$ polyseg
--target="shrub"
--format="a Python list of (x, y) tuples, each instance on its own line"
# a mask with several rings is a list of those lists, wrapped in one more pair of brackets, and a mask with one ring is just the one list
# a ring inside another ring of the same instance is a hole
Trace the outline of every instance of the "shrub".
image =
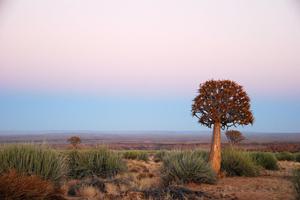
[(138, 150), (130, 150), (132, 151), (127, 151), (123, 152), (123, 158), (127, 159), (138, 160), (148, 161), (149, 159), (148, 153), (144, 151)]
[(261, 166), (266, 169), (271, 170), (278, 170), (279, 168), (278, 166), (276, 157), (271, 153), (261, 152), (255, 152), (250, 154), (252, 158), (255, 162), (257, 165)]
[(48, 179), (56, 182), (60, 180), (66, 173), (66, 165), (64, 157), (54, 150), (44, 147), (31, 145), (8, 145), (3, 147), (0, 151), (0, 173), (6, 172), (11, 169), (15, 169), (19, 172), (31, 175), (37, 175), (45, 179)]
[(222, 155), (222, 159), (221, 166), (222, 170), (226, 171), (226, 173), (230, 176), (257, 176), (259, 173), (259, 168), (256, 164), (252, 159), (249, 153), (247, 152), (240, 151), (233, 148), (227, 148), (223, 150)]
[(297, 199), (298, 199), (300, 200), (300, 169), (295, 169), (293, 173), (293, 181), (295, 189), (297, 193)]
[(294, 156), (294, 158), (296, 162), (300, 162), (300, 153), (295, 153)]
[(202, 158), (206, 161), (208, 161), (209, 157), (209, 152), (201, 150), (194, 150), (194, 153), (198, 155), (198, 156)]
[(280, 153), (276, 153), (275, 155), (278, 160), (283, 161), (293, 161), (295, 159), (293, 154), (289, 152), (278, 152)]
[(161, 172), (162, 172), (162, 177), (163, 181), (166, 185), (173, 182), (178, 183), (185, 183), (189, 182), (200, 183), (213, 183), (217, 180), (215, 174), (210, 167), (206, 161), (198, 154), (192, 151), (174, 151), (165, 155), (163, 159), (163, 164)]
[(55, 188), (53, 184), (49, 181), (44, 180), (34, 175), (30, 176), (26, 176), (18, 173), (14, 170), (12, 170), (5, 173), (0, 176), (0, 199), (23, 200), (63, 200), (62, 193), (59, 189)]
[(88, 175), (90, 172), (88, 171), (87, 164), (84, 153), (74, 150), (72, 151), (68, 152), (67, 156), (68, 162), (68, 167), (69, 171), (68, 172), (68, 176), (74, 178), (80, 178)]
[(157, 152), (156, 153), (154, 156), (154, 161), (157, 162), (161, 162), (162, 161), (164, 157), (168, 152), (164, 150), (161, 150)]
[(126, 166), (121, 157), (118, 153), (111, 151), (105, 148), (98, 148), (98, 149), (86, 151), (72, 151), (68, 153), (69, 169), (69, 176), (73, 178), (79, 178), (96, 175), (97, 176), (106, 178), (107, 177), (111, 177), (124, 170)]

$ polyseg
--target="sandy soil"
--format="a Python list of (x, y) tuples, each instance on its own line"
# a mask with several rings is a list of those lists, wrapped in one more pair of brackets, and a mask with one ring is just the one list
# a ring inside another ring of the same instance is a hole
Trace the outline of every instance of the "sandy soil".
[(200, 190), (206, 192), (222, 199), (228, 199), (251, 200), (294, 200), (296, 195), (291, 180), (292, 170), (295, 168), (300, 167), (300, 163), (284, 161), (279, 161), (280, 170), (276, 171), (271, 171), (267, 170), (263, 171), (261, 176), (257, 177), (227, 177), (220, 179), (216, 185), (211, 185), (205, 184), (201, 185), (189, 184), (188, 187), (195, 190)]

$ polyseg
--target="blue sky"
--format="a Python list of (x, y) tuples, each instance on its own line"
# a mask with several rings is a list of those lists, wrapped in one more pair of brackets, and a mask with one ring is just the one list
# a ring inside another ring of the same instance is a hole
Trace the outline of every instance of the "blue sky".
[(0, 0), (0, 130), (208, 130), (191, 117), (190, 108), (199, 84), (209, 79), (231, 79), (244, 86), (252, 101), (252, 108), (256, 120), (254, 125), (243, 130), (271, 132), (300, 131), (300, 88), (300, 25), (300, 0), (201, 0), (88, 0)]
[[(192, 117), (190, 112), (193, 96), (180, 97), (172, 96), (164, 96), (160, 98), (154, 97), (144, 97), (140, 96), (128, 97), (117, 96), (113, 97), (89, 95), (61, 95), (15, 94), (0, 95), (0, 130), (25, 130), (29, 131), (48, 130), (148, 130), (210, 130), (198, 124), (196, 119)], [(252, 108), (255, 118), (254, 126), (240, 127), (240, 130), (264, 132), (294, 132), (299, 131), (300, 114), (300, 103), (299, 99), (292, 99), (266, 98), (252, 97)]]

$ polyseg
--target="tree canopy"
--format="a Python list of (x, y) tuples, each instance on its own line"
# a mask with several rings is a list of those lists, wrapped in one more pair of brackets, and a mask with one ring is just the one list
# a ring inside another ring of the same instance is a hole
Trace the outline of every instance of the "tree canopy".
[(228, 140), (231, 144), (237, 144), (244, 140), (245, 140), (245, 138), (241, 132), (237, 130), (228, 130), (230, 131), (226, 131), (225, 134)]
[(77, 147), (81, 142), (81, 141), (80, 137), (76, 136), (73, 136), (69, 138), (68, 141), (74, 148), (78, 148)]
[(200, 84), (200, 88), (198, 90), (198, 94), (193, 101), (192, 110), (192, 115), (198, 118), (199, 123), (210, 128), (211, 128), (213, 124), (217, 123), (221, 124), (222, 129), (228, 128), (232, 126), (253, 124), (254, 118), (252, 113), (250, 109), (250, 99), (247, 94), (242, 87), (233, 81), (229, 80), (210, 80)]

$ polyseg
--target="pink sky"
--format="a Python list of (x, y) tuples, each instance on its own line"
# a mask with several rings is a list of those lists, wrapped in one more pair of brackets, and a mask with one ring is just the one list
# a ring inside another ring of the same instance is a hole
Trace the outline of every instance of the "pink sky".
[(4, 0), (0, 5), (0, 89), (30, 91), (67, 91), (115, 94), (121, 91), (132, 94), (143, 94), (147, 92), (158, 95), (166, 93), (183, 95), (194, 93), (199, 83), (211, 78), (220, 79), (227, 78), (235, 80), (245, 86), (250, 93), (261, 95), (285, 94), (300, 95), (300, 3), (296, 0), (255, 0), (203, 1), (189, 0), (185, 1), (169, 0), (118, 0), (101, 1), (57, 0)]

